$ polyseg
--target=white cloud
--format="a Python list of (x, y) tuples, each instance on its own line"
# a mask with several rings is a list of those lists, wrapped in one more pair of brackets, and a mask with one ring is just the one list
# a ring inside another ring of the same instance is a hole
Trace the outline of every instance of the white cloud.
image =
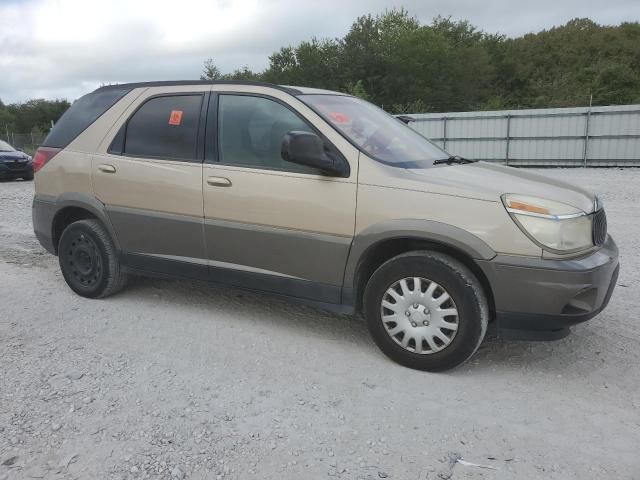
[(0, 0), (0, 97), (4, 102), (20, 101), (36, 97), (72, 99), (93, 89), (101, 83), (166, 79), (198, 78), (205, 58), (213, 57), (224, 72), (246, 65), (258, 71), (266, 66), (268, 55), (280, 47), (313, 37), (335, 37), (344, 35), (357, 16), (366, 13), (380, 13), (386, 8), (403, 6), (426, 23), (439, 14), (468, 20), (486, 31), (517, 35), (564, 23), (571, 18), (587, 16), (601, 23), (618, 23), (622, 21), (637, 21), (640, 17), (640, 3), (635, 0), (588, 1), (580, 0), (524, 2), (509, 0), (434, 0), (427, 2), (420, 0), (393, 1), (385, 0), (105, 0)]

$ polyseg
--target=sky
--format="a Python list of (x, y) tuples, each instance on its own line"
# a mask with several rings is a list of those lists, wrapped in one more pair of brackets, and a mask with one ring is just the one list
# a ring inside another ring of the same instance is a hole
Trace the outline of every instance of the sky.
[(467, 20), (487, 32), (518, 36), (563, 24), (574, 17), (588, 17), (599, 23), (608, 24), (640, 20), (640, 0), (403, 0), (71, 0), (0, 0), (0, 99), (5, 103), (21, 102), (34, 98), (64, 98), (73, 100), (105, 83), (156, 80), (198, 79), (207, 58), (211, 57), (224, 73), (246, 66), (259, 72), (267, 66), (267, 57), (281, 47), (312, 38), (342, 38), (358, 15), (382, 13), (386, 9), (403, 7), (425, 24), (438, 15)]

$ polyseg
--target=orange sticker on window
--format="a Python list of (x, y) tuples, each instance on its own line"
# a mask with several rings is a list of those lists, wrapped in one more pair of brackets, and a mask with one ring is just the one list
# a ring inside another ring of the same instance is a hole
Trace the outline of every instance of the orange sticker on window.
[(170, 114), (169, 121), (169, 125), (180, 125), (181, 123), (182, 118), (183, 114), (183, 111), (177, 110), (172, 110)]
[(331, 112), (330, 115), (331, 119), (336, 123), (338, 123), (345, 124), (349, 122), (349, 117), (343, 113), (337, 112)]

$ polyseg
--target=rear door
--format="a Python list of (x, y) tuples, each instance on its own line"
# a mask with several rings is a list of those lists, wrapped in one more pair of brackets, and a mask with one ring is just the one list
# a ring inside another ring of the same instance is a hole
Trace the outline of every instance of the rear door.
[(203, 237), (202, 172), (204, 124), (210, 85), (205, 86), (161, 87), (147, 89), (128, 109), (103, 142), (100, 153), (92, 159), (92, 170), (95, 195), (105, 206), (121, 247), (125, 264), (138, 269), (189, 277), (206, 278), (207, 268)]
[[(311, 110), (292, 96), (274, 89), (217, 85), (212, 93), (206, 139), (207, 153), (203, 176), (203, 189), (206, 245), (212, 279), (324, 302), (339, 303), (345, 265), (354, 232), (358, 151), (327, 125)], [(343, 178), (329, 176), (319, 171), (284, 161), (280, 155), (283, 136), (291, 130), (313, 131), (324, 139), (326, 148), (345, 158), (350, 163), (350, 173)]]

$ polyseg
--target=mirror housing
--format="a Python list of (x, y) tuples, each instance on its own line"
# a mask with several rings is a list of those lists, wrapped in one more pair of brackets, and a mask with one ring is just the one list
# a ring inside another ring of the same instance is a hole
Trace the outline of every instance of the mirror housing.
[(284, 135), (281, 147), (281, 155), (283, 160), (294, 163), (318, 169), (336, 176), (346, 176), (349, 171), (348, 165), (342, 158), (338, 158), (325, 151), (324, 143), (320, 137), (314, 133), (303, 131), (291, 131)]

